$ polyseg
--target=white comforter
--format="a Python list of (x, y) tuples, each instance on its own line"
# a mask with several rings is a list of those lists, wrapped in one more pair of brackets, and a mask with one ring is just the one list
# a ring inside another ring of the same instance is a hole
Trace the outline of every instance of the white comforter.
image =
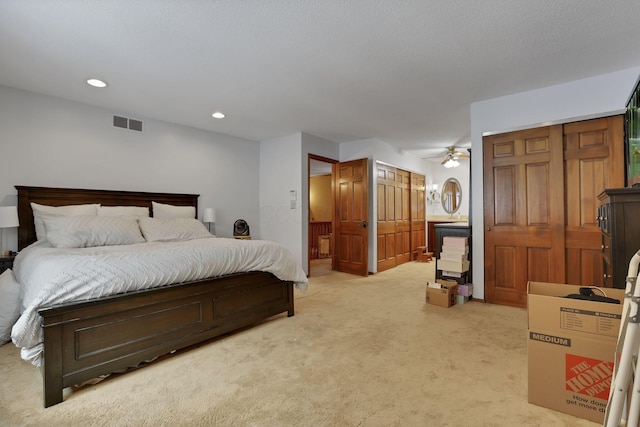
[(306, 291), (307, 278), (299, 263), (289, 251), (276, 243), (257, 240), (241, 240), (221, 238), (207, 238), (180, 242), (152, 242), (122, 246), (111, 246), (75, 249), (55, 249), (45, 241), (37, 242), (20, 252), (14, 263), (14, 273), (21, 287), (22, 314), (12, 329), (12, 340), (21, 350), (21, 357), (40, 367), (43, 352), (41, 320), (37, 309), (57, 304), (89, 299), (174, 283), (178, 283), (239, 272), (258, 271), (270, 272), (280, 279), (294, 281), (299, 290)]

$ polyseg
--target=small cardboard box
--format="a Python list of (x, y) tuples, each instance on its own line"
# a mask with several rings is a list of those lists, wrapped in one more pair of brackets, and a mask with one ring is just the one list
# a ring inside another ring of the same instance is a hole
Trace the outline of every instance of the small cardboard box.
[(427, 303), (447, 308), (455, 305), (457, 293), (457, 283), (453, 281), (437, 280), (436, 283), (440, 284), (440, 288), (427, 287), (426, 296)]
[(470, 266), (470, 261), (453, 261), (440, 258), (436, 262), (436, 269), (454, 272), (461, 273), (468, 271)]
[(611, 383), (624, 294), (624, 289), (605, 288), (607, 296), (620, 300), (621, 304), (615, 304), (567, 298), (562, 297), (572, 294), (579, 294), (580, 286), (535, 282), (528, 282), (528, 402), (599, 423), (603, 423)]
[(473, 286), (470, 282), (465, 284), (459, 284), (457, 290), (457, 295), (459, 295), (467, 297), (471, 297), (473, 293)]

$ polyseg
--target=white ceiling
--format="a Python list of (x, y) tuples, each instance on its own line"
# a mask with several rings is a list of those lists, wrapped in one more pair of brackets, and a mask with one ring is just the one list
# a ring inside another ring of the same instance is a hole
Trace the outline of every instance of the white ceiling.
[[(472, 102), (640, 66), (639, 0), (323, 0), (0, 0), (0, 84), (101, 106), (132, 117), (157, 119), (258, 141), (303, 132), (338, 142), (376, 138), (423, 157), (438, 155), (449, 145), (465, 146), (470, 140), (469, 109)], [(104, 79), (110, 86), (100, 91), (83, 83), (89, 76)], [(211, 119), (211, 113), (219, 109), (227, 114), (226, 120)]]

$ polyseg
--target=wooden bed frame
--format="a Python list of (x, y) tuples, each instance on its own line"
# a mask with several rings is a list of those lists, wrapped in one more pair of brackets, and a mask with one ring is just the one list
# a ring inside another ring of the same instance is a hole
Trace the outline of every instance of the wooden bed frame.
[[(44, 406), (48, 407), (63, 401), (63, 389), (103, 375), (137, 366), (143, 362), (168, 353), (250, 325), (282, 312), (287, 312), (289, 317), (294, 315), (293, 282), (280, 280), (267, 272), (248, 272), (171, 285), (75, 303), (69, 303), (43, 308), (39, 312), (43, 319), (44, 343), (44, 360), (41, 368), (43, 377)], [(31, 202), (54, 206), (94, 203), (110, 206), (144, 206), (152, 208), (152, 201), (173, 205), (194, 206), (197, 212), (198, 195), (16, 186), (18, 193), (19, 251), (36, 240)]]

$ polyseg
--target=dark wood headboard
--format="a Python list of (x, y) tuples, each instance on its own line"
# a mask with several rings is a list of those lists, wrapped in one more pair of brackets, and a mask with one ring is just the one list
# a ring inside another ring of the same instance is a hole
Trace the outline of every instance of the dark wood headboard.
[(157, 193), (123, 191), (80, 189), (16, 186), (18, 196), (18, 215), (19, 219), (18, 238), (18, 250), (22, 250), (23, 248), (36, 241), (35, 228), (32, 209), (30, 203), (33, 202), (45, 205), (56, 206), (86, 204), (100, 204), (106, 206), (135, 206), (148, 207), (152, 213), (152, 201), (161, 203), (182, 206), (195, 206), (197, 216), (198, 208), (198, 199), (199, 195), (187, 194)]

